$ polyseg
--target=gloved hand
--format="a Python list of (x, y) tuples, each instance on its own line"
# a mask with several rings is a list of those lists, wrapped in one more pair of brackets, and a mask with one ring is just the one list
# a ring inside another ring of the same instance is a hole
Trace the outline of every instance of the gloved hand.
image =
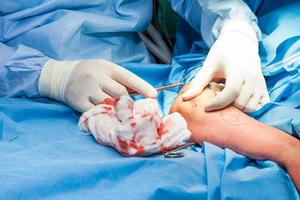
[(128, 94), (126, 87), (131, 89), (147, 97), (156, 98), (157, 92), (152, 86), (137, 76), (125, 69), (117, 65), (105, 60), (88, 60), (66, 61), (49, 60), (44, 65), (42, 69), (39, 81), (39, 91), (41, 95), (52, 98), (65, 103), (78, 111), (83, 112), (89, 109), (99, 102), (103, 101), (106, 98), (113, 97), (117, 97)]
[(233, 20), (226, 22), (222, 29), (220, 35), (211, 48), (203, 65), (203, 66), (191, 82), (189, 89), (182, 96), (183, 100), (189, 100), (200, 94), (205, 87), (215, 78), (222, 78), (226, 80), (224, 89), (215, 97), (205, 105), (205, 111), (211, 111), (221, 109), (232, 103), (236, 107), (246, 112), (251, 112), (256, 110), (266, 103), (270, 101), (264, 78), (262, 74), (260, 58), (258, 52), (258, 43), (256, 34), (250, 25), (242, 21)]

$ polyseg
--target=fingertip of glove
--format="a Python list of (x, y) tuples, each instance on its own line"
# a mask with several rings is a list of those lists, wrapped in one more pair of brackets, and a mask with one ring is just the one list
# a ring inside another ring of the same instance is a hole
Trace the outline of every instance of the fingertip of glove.
[(209, 112), (214, 111), (220, 109), (213, 103), (209, 103), (205, 105), (204, 108), (205, 112)]
[(158, 94), (156, 90), (153, 90), (149, 92), (149, 98), (157, 98)]
[(181, 96), (184, 101), (190, 100), (192, 97), (194, 95), (190, 93), (192, 92), (187, 91), (183, 93), (182, 96)]
[(212, 107), (208, 106), (207, 106), (205, 107), (204, 108), (205, 112), (210, 112), (214, 110)]

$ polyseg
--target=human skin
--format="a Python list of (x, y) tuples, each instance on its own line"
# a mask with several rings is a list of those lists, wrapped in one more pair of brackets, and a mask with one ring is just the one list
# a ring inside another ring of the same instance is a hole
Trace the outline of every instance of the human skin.
[(217, 87), (207, 88), (199, 95), (190, 101), (183, 101), (181, 97), (182, 93), (187, 90), (188, 86), (186, 86), (180, 93), (171, 107), (170, 113), (175, 112), (179, 112), (186, 120), (189, 128), (192, 133), (192, 137), (191, 140), (201, 144), (203, 140), (221, 147), (231, 149), (239, 153), (255, 159), (268, 159), (276, 162), (286, 168), (296, 187), (300, 192), (300, 141), (292, 136), (280, 130), (264, 124), (250, 117), (238, 109), (232, 106), (229, 106), (221, 110), (210, 112), (205, 112), (204, 108), (205, 102), (207, 102), (215, 96), (219, 90)]

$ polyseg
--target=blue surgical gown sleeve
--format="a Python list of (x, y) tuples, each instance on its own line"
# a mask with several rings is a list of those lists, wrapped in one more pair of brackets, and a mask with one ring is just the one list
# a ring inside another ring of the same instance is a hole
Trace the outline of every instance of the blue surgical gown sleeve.
[(0, 42), (0, 50), (1, 54), (0, 59), (0, 97), (12, 97), (21, 96), (32, 97), (39, 96), (38, 85), (38, 81), (41, 69), (43, 65), (49, 58), (40, 52), (36, 50), (23, 45), (20, 45), (16, 47), (12, 47)]
[(175, 11), (194, 28), (197, 32), (201, 34), (203, 40), (209, 48), (210, 48), (218, 36), (224, 23), (228, 20), (235, 19), (244, 21), (248, 23), (253, 27), (257, 34), (258, 39), (260, 39), (260, 30), (257, 24), (257, 19), (245, 1), (239, 0), (192, 0), (180, 0), (182, 1), (174, 0), (170, 0), (172, 6)]
[(150, 63), (154, 61), (136, 32), (140, 32), (146, 29), (152, 18), (152, 1), (134, 0), (95, 0), (91, 1), (83, 0), (44, 0), (40, 1), (30, 0), (26, 1), (22, 0), (16, 0), (12, 1), (0, 0), (0, 96), (8, 96), (12, 97), (21, 96), (31, 97), (39, 95), (38, 88), (38, 81), (40, 72), (43, 65), (49, 58), (59, 60), (98, 59), (106, 59), (118, 63), (127, 63), (131, 62), (140, 63)]

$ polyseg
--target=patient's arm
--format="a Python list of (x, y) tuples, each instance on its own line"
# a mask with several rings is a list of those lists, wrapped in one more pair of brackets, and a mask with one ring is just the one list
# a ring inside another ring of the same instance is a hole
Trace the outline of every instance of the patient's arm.
[[(222, 110), (211, 112), (204, 112), (204, 103), (216, 95), (216, 90), (206, 88), (199, 96), (189, 101), (182, 101), (181, 94), (176, 99), (170, 111), (171, 112), (180, 112), (186, 120), (189, 128), (192, 133), (192, 140), (200, 143), (206, 141), (224, 148), (229, 148), (237, 152), (256, 159), (270, 159), (286, 167), (299, 192), (300, 190), (300, 141), (290, 135), (270, 126), (265, 125), (243, 113), (238, 109), (232, 106), (230, 106)], [(188, 88), (184, 88), (182, 92)]]

